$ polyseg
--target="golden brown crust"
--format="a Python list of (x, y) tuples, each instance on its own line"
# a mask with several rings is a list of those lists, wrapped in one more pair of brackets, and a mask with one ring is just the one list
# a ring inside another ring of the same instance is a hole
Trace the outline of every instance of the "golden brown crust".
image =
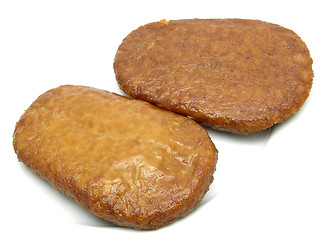
[(122, 90), (132, 97), (151, 102), (165, 109), (189, 116), (198, 121), (217, 129), (244, 134), (265, 129), (287, 118), (298, 110), (308, 97), (313, 78), (312, 63), (309, 52), (304, 42), (292, 31), (277, 25), (256, 20), (228, 19), (193, 19), (189, 20), (163, 21), (148, 24), (141, 27), (131, 33), (124, 39), (117, 52), (114, 63), (114, 68), (117, 80)]
[(14, 134), (13, 144), (19, 160), (23, 162), (31, 169), (58, 189), (77, 201), (80, 205), (102, 218), (119, 225), (141, 229), (155, 229), (167, 224), (188, 213), (198, 205), (212, 182), (217, 158), (217, 151), (204, 128), (188, 118), (158, 108), (146, 102), (132, 99), (89, 87), (77, 86), (62, 86), (44, 93), (25, 112), (17, 124)]

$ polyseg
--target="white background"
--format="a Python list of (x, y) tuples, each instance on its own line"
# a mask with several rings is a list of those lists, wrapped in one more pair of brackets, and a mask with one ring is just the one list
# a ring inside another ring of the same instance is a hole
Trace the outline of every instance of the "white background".
[[(7, 239), (88, 239), (148, 239), (200, 237), (215, 239), (321, 239), (321, 201), (320, 104), (321, 100), (320, 71), (321, 52), (320, 9), (317, 5), (318, 1), (173, 1), (66, 1), (12, 1), (0, 1), (0, 51), (1, 109), (0, 210), (0, 239)], [(310, 97), (298, 113), (283, 123), (263, 132), (246, 136), (240, 136), (207, 129), (219, 152), (219, 158), (214, 183), (198, 208), (186, 217), (168, 226), (155, 231), (140, 231), (118, 227), (103, 221), (90, 214), (34, 174), (18, 161), (12, 147), (12, 135), (15, 124), (24, 111), (43, 92), (63, 84), (85, 85), (123, 94), (118, 88), (113, 70), (113, 62), (116, 51), (123, 38), (133, 30), (147, 23), (164, 19), (168, 20), (187, 18), (237, 18), (258, 19), (276, 23), (293, 30), (305, 41), (310, 50), (314, 62), (313, 66), (315, 77)]]

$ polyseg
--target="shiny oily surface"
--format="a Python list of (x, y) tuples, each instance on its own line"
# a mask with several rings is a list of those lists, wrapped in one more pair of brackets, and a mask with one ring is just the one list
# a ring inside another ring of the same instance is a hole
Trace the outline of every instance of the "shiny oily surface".
[(312, 60), (305, 44), (296, 33), (281, 26), (257, 20), (231, 19), (188, 19), (184, 20), (163, 21), (147, 24), (133, 31), (124, 39), (117, 52), (114, 63), (114, 68), (118, 83), (122, 90), (132, 97), (150, 102), (168, 110), (189, 116), (198, 121), (217, 129), (231, 132), (244, 134), (265, 129), (284, 120), (299, 110), (309, 94), (313, 79)]
[(16, 126), (13, 138), (14, 149), (20, 161), (55, 187), (75, 200), (83, 207), (99, 217), (119, 225), (141, 229), (155, 229), (167, 224), (187, 214), (198, 205), (208, 189), (212, 181), (217, 159), (217, 151), (205, 129), (194, 121), (183, 116), (163, 110), (146, 102), (132, 99), (90, 87), (66, 85), (50, 90), (39, 97), (26, 111), (22, 116)]

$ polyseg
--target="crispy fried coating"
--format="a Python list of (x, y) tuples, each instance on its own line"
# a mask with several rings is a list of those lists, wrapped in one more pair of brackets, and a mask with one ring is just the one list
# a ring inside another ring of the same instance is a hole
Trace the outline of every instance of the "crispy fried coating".
[(50, 90), (39, 97), (25, 112), (17, 124), (14, 132), (13, 141), (14, 148), (19, 160), (55, 187), (75, 200), (83, 207), (99, 217), (116, 224), (139, 229), (155, 229), (167, 224), (187, 214), (198, 205), (208, 189), (212, 181), (217, 159), (217, 151), (205, 129), (194, 121), (183, 116), (156, 107), (149, 103), (88, 87), (67, 85)]
[(165, 109), (189, 116), (198, 121), (217, 129), (231, 132), (244, 134), (265, 129), (284, 120), (299, 110), (309, 94), (313, 79), (312, 62), (309, 52), (304, 42), (292, 31), (278, 25), (256, 20), (230, 19), (192, 19), (188, 20), (163, 21), (147, 24), (130, 33), (123, 41), (117, 52), (114, 63), (114, 68), (117, 80), (121, 89), (130, 96), (153, 103)]

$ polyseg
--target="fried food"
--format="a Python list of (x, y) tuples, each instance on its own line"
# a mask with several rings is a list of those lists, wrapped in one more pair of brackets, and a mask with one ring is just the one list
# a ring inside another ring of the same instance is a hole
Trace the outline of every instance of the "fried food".
[(117, 52), (114, 63), (114, 68), (117, 80), (121, 89), (130, 96), (153, 103), (162, 108), (191, 117), (197, 121), (217, 129), (237, 133), (244, 134), (265, 129), (286, 119), (299, 110), (309, 94), (313, 79), (312, 60), (305, 44), (298, 35), (292, 31), (277, 25), (257, 20), (227, 19), (191, 19), (187, 20), (162, 21), (151, 23), (140, 27), (132, 32), (124, 39)]
[(187, 214), (197, 206), (209, 188), (212, 181), (218, 154), (216, 149), (205, 129), (194, 121), (183, 116), (156, 107), (149, 103), (88, 87), (67, 85), (50, 90), (39, 97), (25, 112), (17, 124), (14, 132), (13, 141), (14, 148), (20, 161), (59, 190), (78, 202), (83, 207), (99, 217), (116, 224), (123, 226), (140, 229), (155, 229), (165, 225)]

